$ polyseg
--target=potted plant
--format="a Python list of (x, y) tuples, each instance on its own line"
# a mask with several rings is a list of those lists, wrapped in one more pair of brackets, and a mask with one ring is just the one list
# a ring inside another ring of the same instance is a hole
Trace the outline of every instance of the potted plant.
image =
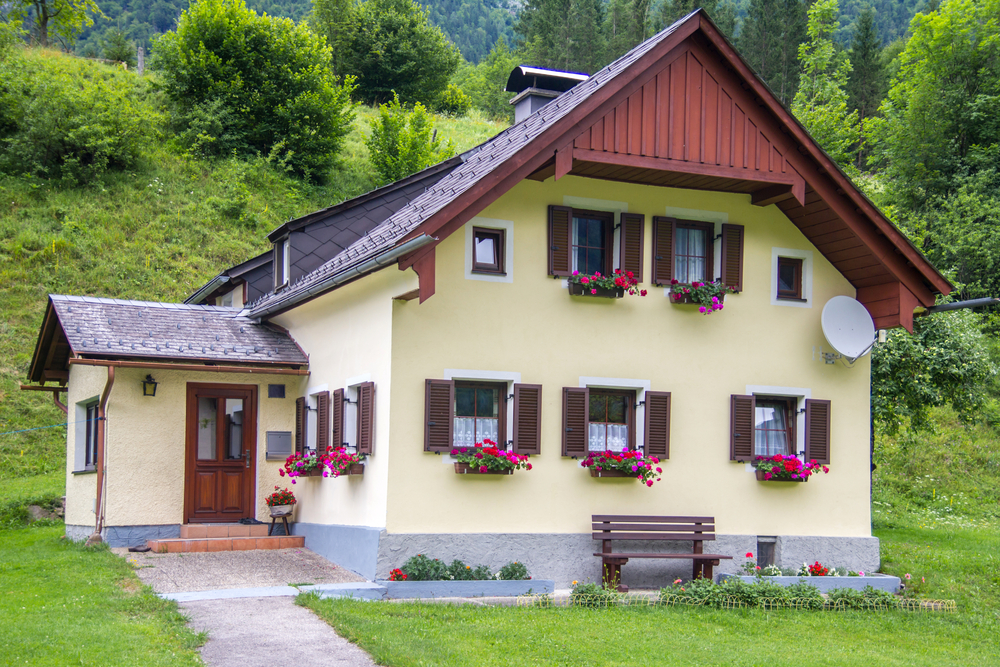
[(670, 296), (671, 302), (677, 304), (694, 304), (699, 305), (699, 312), (709, 314), (723, 309), (725, 295), (729, 293), (735, 293), (735, 289), (724, 285), (720, 282), (693, 282), (689, 284), (684, 284), (672, 279)]
[(606, 298), (622, 298), (625, 294), (645, 296), (647, 291), (638, 289), (634, 273), (630, 271), (624, 272), (616, 268), (612, 276), (605, 276), (598, 272), (592, 275), (582, 275), (576, 270), (568, 280), (569, 291), (571, 295), (580, 296), (590, 296)]
[(758, 481), (771, 481), (804, 482), (812, 475), (820, 472), (829, 473), (828, 466), (818, 464), (814, 459), (805, 464), (796, 456), (786, 456), (778, 454), (772, 457), (757, 457), (753, 464)]
[(485, 439), (472, 447), (462, 447), (453, 449), (450, 454), (456, 459), (455, 468), (456, 474), (490, 474), (511, 475), (514, 470), (521, 469), (531, 470), (532, 466), (528, 461), (528, 455), (521, 455), (498, 448), (495, 442), (489, 439)]
[(294, 485), (297, 477), (327, 476), (327, 472), (321, 464), (321, 458), (314, 452), (305, 455), (299, 453), (295, 453), (288, 457), (286, 459), (283, 469), (278, 471), (281, 476), (289, 476)]
[(277, 486), (274, 486), (275, 491), (266, 497), (265, 501), (269, 508), (271, 517), (279, 517), (291, 515), (293, 508), (297, 501), (293, 493), (287, 489), (281, 489)]
[(627, 450), (622, 452), (607, 451), (603, 452), (592, 452), (581, 462), (581, 466), (590, 469), (591, 477), (629, 477), (637, 479), (650, 488), (654, 481), (659, 481), (662, 468), (658, 467), (659, 459), (654, 456), (644, 457), (641, 451), (633, 450)]
[(324, 465), (334, 477), (338, 477), (342, 475), (363, 475), (364, 471), (364, 462), (366, 455), (362, 453), (349, 452), (346, 447), (341, 446), (337, 448), (328, 447), (327, 452), (321, 459), (322, 465)]

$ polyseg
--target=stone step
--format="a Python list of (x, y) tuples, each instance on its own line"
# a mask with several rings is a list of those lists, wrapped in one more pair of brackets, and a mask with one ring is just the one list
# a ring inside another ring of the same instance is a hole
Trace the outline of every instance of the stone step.
[(296, 548), (304, 548), (304, 536), (266, 536), (262, 537), (225, 537), (203, 538), (174, 538), (149, 540), (146, 545), (155, 553), (186, 553), (232, 551)]
[(235, 537), (266, 537), (268, 533), (268, 524), (246, 525), (245, 524), (183, 524), (180, 528), (180, 537), (186, 539), (198, 538), (196, 539)]

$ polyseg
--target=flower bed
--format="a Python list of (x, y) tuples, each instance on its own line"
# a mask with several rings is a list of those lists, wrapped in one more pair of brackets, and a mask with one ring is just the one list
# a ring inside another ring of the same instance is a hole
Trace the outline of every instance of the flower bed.
[(785, 587), (801, 584), (807, 584), (815, 587), (822, 593), (827, 593), (832, 590), (841, 589), (864, 590), (868, 585), (874, 589), (894, 593), (899, 592), (901, 581), (899, 577), (875, 573), (862, 576), (754, 576), (741, 575), (721, 574), (716, 575), (716, 582), (721, 583), (730, 579), (736, 579), (747, 584), (753, 584), (757, 582), (766, 582)]
[(508, 475), (519, 469), (531, 470), (532, 466), (528, 461), (529, 457), (525, 455), (520, 455), (497, 447), (495, 442), (487, 438), (472, 447), (462, 447), (453, 449), (450, 454), (456, 459), (455, 468), (456, 474), (499, 474)]
[(386, 589), (386, 599), (438, 598), (451, 597), (513, 597), (536, 594), (543, 595), (554, 593), (554, 580), (530, 580), (518, 581), (496, 580), (448, 581), (396, 581), (380, 580), (375, 582)]
[(581, 467), (589, 468), (592, 476), (597, 477), (632, 477), (651, 487), (654, 481), (660, 481), (661, 468), (657, 466), (659, 459), (654, 456), (644, 457), (641, 451), (628, 450), (621, 452), (608, 451), (591, 453), (580, 463)]

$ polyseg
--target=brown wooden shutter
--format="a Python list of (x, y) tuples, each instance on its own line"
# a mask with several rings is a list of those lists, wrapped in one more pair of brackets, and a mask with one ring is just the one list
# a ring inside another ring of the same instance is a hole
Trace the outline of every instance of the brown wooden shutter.
[(632, 271), (637, 282), (643, 282), (644, 234), (644, 216), (640, 214), (628, 213), (621, 214), (619, 266), (623, 272)]
[(670, 285), (674, 275), (673, 262), (674, 257), (673, 246), (676, 224), (676, 219), (663, 217), (653, 217), (652, 281), (653, 285)]
[(645, 406), (645, 456), (655, 456), (661, 459), (669, 459), (670, 419), (671, 397), (670, 392), (646, 391), (644, 396)]
[(344, 423), (344, 389), (336, 389), (332, 395), (332, 434), (331, 443), (334, 448), (338, 448), (344, 446), (345, 442)]
[(454, 411), (454, 382), (449, 380), (427, 379), (425, 387), (425, 451), (449, 453), (453, 447)]
[(316, 448), (318, 452), (323, 453), (329, 448), (330, 436), (330, 391), (325, 391), (317, 394), (317, 423)]
[(514, 401), (513, 416), (513, 451), (518, 454), (527, 455), (540, 455), (540, 430), (542, 385), (528, 384), (513, 384)]
[(819, 399), (805, 399), (805, 461), (815, 460), (819, 464), (830, 464), (830, 431), (831, 401)]
[(304, 397), (296, 398), (295, 425), (295, 449), (296, 453), (303, 453), (306, 447), (307, 425), (306, 399)]
[(731, 427), (730, 460), (751, 462), (754, 458), (755, 426), (755, 397), (751, 395), (731, 395)]
[(563, 387), (563, 415), (562, 456), (568, 456), (579, 457), (586, 456), (588, 449), (589, 411), (589, 388)]
[(744, 244), (744, 226), (732, 224), (722, 224), (721, 280), (724, 285), (731, 287), (737, 292), (742, 292)]
[(366, 382), (358, 385), (357, 412), (357, 434), (356, 447), (358, 453), (372, 454), (374, 442), (375, 410), (374, 395), (376, 386), (371, 382)]
[(549, 245), (548, 258), (548, 274), (555, 276), (570, 276), (572, 272), (571, 251), (572, 209), (567, 206), (549, 206), (548, 241)]

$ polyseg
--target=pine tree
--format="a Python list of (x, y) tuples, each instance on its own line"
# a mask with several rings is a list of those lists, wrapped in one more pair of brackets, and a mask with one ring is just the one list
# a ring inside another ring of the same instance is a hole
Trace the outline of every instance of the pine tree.
[(857, 110), (862, 120), (873, 116), (888, 90), (888, 82), (881, 56), (882, 48), (875, 24), (875, 11), (870, 7), (866, 7), (859, 16), (850, 52), (850, 57), (853, 68), (847, 86), (849, 98), (849, 107), (853, 110)]
[(717, 0), (663, 0), (659, 8), (654, 22), (656, 31), (662, 30), (693, 11), (699, 7), (704, 9), (714, 20), (716, 11)]
[(313, 31), (326, 37), (327, 44), (332, 50), (332, 68), (335, 75), (343, 77), (346, 73), (345, 66), (347, 51), (350, 46), (351, 38), (350, 34), (354, 24), (354, 5), (353, 0), (313, 0), (313, 12), (309, 20)]
[(798, 48), (806, 38), (806, 9), (802, 0), (750, 0), (738, 43), (741, 54), (781, 101), (785, 105), (793, 98), (798, 85)]
[(714, 12), (709, 14), (718, 27), (730, 40), (734, 40), (737, 22), (737, 8), (732, 0), (724, 0), (718, 4)]
[(606, 62), (611, 62), (627, 52), (640, 43), (647, 37), (647, 22), (650, 6), (650, 0), (611, 0), (608, 6), (604, 26), (604, 36), (607, 46)]
[(602, 0), (529, 0), (519, 15), (515, 30), (522, 38), (524, 55), (527, 62), (537, 66), (569, 71), (592, 73), (604, 65), (605, 43), (602, 28), (604, 17)]

